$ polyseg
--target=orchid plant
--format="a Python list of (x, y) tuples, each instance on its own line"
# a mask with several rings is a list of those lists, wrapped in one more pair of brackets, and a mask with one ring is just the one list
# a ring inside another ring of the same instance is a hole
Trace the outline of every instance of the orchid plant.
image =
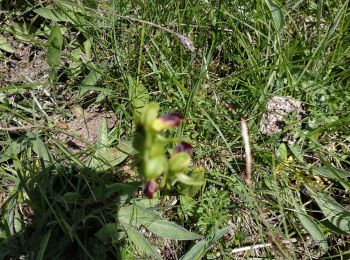
[(145, 196), (149, 198), (153, 197), (159, 185), (160, 189), (169, 188), (178, 181), (184, 185), (199, 186), (204, 183), (204, 177), (198, 179), (186, 174), (191, 162), (191, 157), (193, 153), (193, 148), (191, 144), (183, 141), (178, 144), (173, 151), (170, 158), (166, 155), (165, 148), (167, 144), (174, 143), (174, 140), (166, 138), (162, 133), (166, 130), (178, 127), (183, 120), (183, 116), (178, 113), (170, 113), (159, 116), (159, 104), (155, 102), (149, 102), (143, 109), (137, 119), (136, 126), (136, 131), (134, 141), (134, 147), (138, 152), (137, 165), (139, 173), (144, 180), (144, 186), (143, 191)]

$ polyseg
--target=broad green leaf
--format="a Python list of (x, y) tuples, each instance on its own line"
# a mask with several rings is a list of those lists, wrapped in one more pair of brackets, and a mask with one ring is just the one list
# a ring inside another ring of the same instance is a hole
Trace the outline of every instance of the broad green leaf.
[(188, 252), (179, 259), (181, 260), (197, 260), (202, 258), (205, 254), (209, 247), (209, 242), (206, 240), (202, 240), (198, 242), (193, 246), (192, 246)]
[(315, 191), (311, 188), (308, 185), (307, 188), (311, 196), (316, 202), (327, 219), (335, 226), (341, 230), (345, 232), (350, 232), (350, 212), (342, 206), (335, 201), (335, 200), (324, 193), (320, 191)]
[(142, 205), (142, 207), (149, 208), (154, 207), (158, 204), (159, 200), (159, 196), (155, 196), (151, 199), (145, 198), (138, 201), (138, 203)]
[(109, 223), (104, 226), (97, 232), (96, 231), (95, 236), (99, 239), (104, 243), (114, 242), (120, 240), (122, 236), (123, 232), (120, 232), (118, 229), (118, 225), (115, 223)]
[(15, 52), (15, 48), (14, 50), (8, 42), (6, 38), (0, 35), (0, 49), (5, 51), (6, 52), (12, 53)]
[(281, 161), (286, 161), (288, 159), (287, 148), (285, 144), (283, 143), (281, 143), (278, 148), (278, 156)]
[(316, 167), (311, 169), (313, 173), (326, 178), (336, 180), (348, 191), (350, 190), (350, 184), (347, 178), (350, 177), (350, 173), (343, 170), (338, 169), (330, 165), (328, 165), (324, 167)]
[(107, 150), (109, 144), (108, 143), (108, 129), (107, 122), (106, 118), (103, 118), (100, 123), (97, 137), (97, 142), (96, 144), (99, 151), (103, 151)]
[(135, 154), (136, 152), (131, 142), (125, 141), (119, 141), (118, 146), (117, 144), (117, 149), (123, 152), (124, 153), (131, 155)]
[(154, 220), (156, 221), (151, 222), (147, 225), (145, 225), (146, 228), (152, 232), (164, 238), (176, 240), (193, 240), (201, 238), (201, 236), (192, 232), (189, 231), (178, 225), (173, 222), (172, 222), (165, 220), (159, 219)]
[(97, 2), (94, 0), (82, 0), (83, 4), (88, 7), (95, 9), (97, 9)]
[(103, 119), (100, 124), (98, 133), (97, 144), (97, 149), (95, 153), (85, 162), (88, 167), (92, 168), (97, 171), (104, 171), (119, 164), (125, 160), (129, 155), (129, 154), (123, 151), (131, 151), (130, 145), (126, 142), (122, 142), (115, 148), (109, 148), (110, 144), (108, 137), (108, 128), (106, 119)]
[(33, 35), (44, 34), (39, 29), (33, 26), (28, 26), (28, 24), (24, 22), (25, 23), (11, 23), (11, 24), (8, 28), (8, 32), (12, 34), (14, 36), (20, 41), (27, 42), (31, 42), (33, 39)]
[(297, 144), (289, 144), (288, 146), (292, 153), (299, 162), (304, 163), (303, 156), (301, 152), (301, 149), (299, 145)]
[(133, 205), (126, 207), (120, 209), (119, 214), (119, 218), (120, 220), (137, 226), (142, 225), (152, 232), (162, 237), (170, 239), (181, 240), (192, 240), (201, 238), (201, 236), (189, 231), (178, 225), (163, 218), (158, 215), (147, 209), (143, 208), (141, 204)]
[(327, 166), (325, 167), (317, 167), (311, 168), (312, 172), (320, 176), (330, 179), (337, 179), (338, 177), (334, 174), (335, 172), (340, 175), (338, 176), (341, 178), (345, 179), (350, 177), (350, 173), (343, 170), (338, 169), (334, 167), (331, 167)]
[(11, 142), (4, 152), (1, 152), (1, 154), (0, 163), (1, 163), (10, 159), (19, 154), (23, 149), (22, 145), (20, 143), (16, 142)]
[(77, 77), (81, 71), (83, 67), (81, 58), (83, 54), (83, 52), (81, 48), (77, 48), (71, 51), (71, 64), (70, 62), (69, 68), (71, 72), (74, 77)]
[(50, 20), (57, 22), (71, 22), (71, 20), (68, 16), (63, 13), (53, 9), (47, 8), (37, 8), (39, 9), (35, 9), (34, 12), (43, 17)]
[(133, 107), (137, 113), (141, 113), (143, 109), (144, 106), (148, 103), (149, 99), (149, 95), (147, 89), (139, 82), (135, 82), (133, 78), (130, 76), (128, 76), (128, 81), (129, 87), (128, 85), (129, 93), (129, 99), (130, 99), (133, 106)]
[(129, 155), (123, 152), (116, 148), (110, 148), (104, 149), (100, 148), (102, 149), (97, 150), (95, 154), (90, 157), (85, 163), (86, 166), (92, 168), (97, 171), (105, 171), (123, 162)]
[(50, 163), (50, 165), (53, 161), (53, 159), (47, 147), (43, 141), (37, 136), (36, 138), (31, 140), (32, 146), (33, 144), (33, 149), (34, 151), (44, 163)]
[(328, 251), (328, 244), (326, 239), (323, 233), (320, 228), (317, 224), (307, 213), (303, 211), (293, 197), (294, 196), (291, 196), (293, 203), (294, 206), (296, 210), (295, 213), (297, 216), (301, 223), (308, 232), (316, 242), (324, 251)]
[(272, 16), (275, 26), (277, 32), (280, 32), (283, 27), (284, 23), (284, 16), (282, 11), (278, 4), (273, 0), (265, 0), (266, 3), (271, 12)]
[(61, 59), (61, 54), (63, 43), (63, 36), (60, 29), (58, 25), (56, 25), (52, 28), (48, 41), (48, 52), (47, 56), (48, 64), (52, 67), (56, 67), (60, 65)]
[(99, 94), (96, 98), (95, 103), (99, 103), (103, 101), (106, 97), (106, 95), (102, 92), (100, 93)]
[(337, 129), (342, 129), (342, 128), (350, 123), (350, 115), (348, 115), (346, 116), (341, 118), (331, 122), (332, 123), (325, 124), (317, 128), (312, 131), (310, 131), (307, 135), (311, 140), (315, 141), (320, 133), (325, 132), (323, 131), (332, 132), (339, 130)]
[(120, 222), (123, 227), (128, 235), (128, 237), (135, 246), (142, 252), (146, 254), (154, 259), (162, 259), (160, 255), (155, 248), (151, 245), (149, 241), (142, 236), (138, 231), (131, 226), (123, 222)]
[(233, 228), (229, 226), (224, 228), (223, 228), (213, 232), (212, 236), (204, 239), (200, 241), (193, 246), (191, 248), (187, 253), (180, 258), (180, 260), (194, 260), (201, 259), (212, 245), (215, 243), (223, 236)]
[(102, 155), (105, 159), (107, 159), (110, 165), (113, 166), (119, 165), (121, 163), (128, 157), (128, 154), (125, 153), (116, 148), (109, 148), (109, 149), (105, 151)]
[(98, 70), (92, 69), (82, 82), (79, 87), (79, 94), (78, 96), (79, 98), (85, 95), (87, 92), (92, 91), (99, 91), (107, 95), (111, 93), (111, 89), (107, 89), (95, 87), (102, 75)]
[[(111, 89), (107, 88), (96, 87), (92, 86), (84, 85), (80, 85), (76, 87), (80, 88), (79, 89), (79, 91), (78, 98), (79, 98), (83, 96), (90, 91), (93, 91), (102, 93), (107, 96), (114, 92)], [(84, 84), (83, 82), (82, 84)], [(97, 84), (97, 81), (96, 82)]]
[(332, 224), (328, 219), (324, 219), (319, 222), (323, 225), (323, 227), (329, 230), (326, 230), (334, 233), (334, 234), (343, 235), (348, 235), (348, 233), (341, 230), (337, 227)]
[(221, 229), (217, 230), (213, 232), (213, 237), (208, 240), (212, 243), (212, 244), (217, 242), (217, 240), (218, 240), (233, 228), (232, 226), (229, 226), (225, 227)]

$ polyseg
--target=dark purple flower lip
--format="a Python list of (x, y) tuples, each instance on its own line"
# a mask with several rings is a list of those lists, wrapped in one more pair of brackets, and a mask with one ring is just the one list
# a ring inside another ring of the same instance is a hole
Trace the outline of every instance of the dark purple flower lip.
[(152, 180), (145, 182), (143, 186), (143, 192), (146, 197), (150, 199), (152, 199), (157, 189), (157, 183), (153, 178)]
[(193, 149), (192, 145), (186, 142), (183, 142), (179, 143), (176, 147), (175, 146), (174, 153), (187, 152), (191, 157), (193, 153)]
[(183, 118), (182, 114), (174, 112), (175, 113), (171, 113), (165, 114), (160, 116), (159, 119), (165, 123), (172, 126), (179, 126), (179, 125), (183, 119)]

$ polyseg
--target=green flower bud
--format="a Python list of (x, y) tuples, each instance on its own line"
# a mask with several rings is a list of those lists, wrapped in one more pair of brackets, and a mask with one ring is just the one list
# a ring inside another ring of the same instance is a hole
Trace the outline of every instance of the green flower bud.
[(149, 153), (149, 155), (151, 158), (156, 157), (163, 155), (164, 155), (164, 146), (163, 144), (159, 142), (155, 142), (155, 144), (154, 142), (150, 148)]
[(191, 161), (191, 156), (186, 152), (182, 152), (175, 154), (170, 158), (169, 163), (169, 168), (170, 172), (175, 174), (184, 172), (188, 167)]
[(161, 175), (164, 172), (165, 168), (166, 161), (164, 156), (159, 156), (154, 158), (146, 160), (144, 163), (145, 163), (144, 174), (145, 179), (148, 180), (154, 179)]
[(151, 127), (155, 119), (157, 118), (159, 109), (159, 104), (154, 102), (150, 102), (145, 106), (141, 115), (141, 123), (145, 125), (147, 127)]

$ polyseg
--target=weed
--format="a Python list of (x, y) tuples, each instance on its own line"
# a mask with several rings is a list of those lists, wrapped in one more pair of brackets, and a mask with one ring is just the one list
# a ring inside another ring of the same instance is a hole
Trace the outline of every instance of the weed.
[[(3, 0), (0, 5), (0, 259), (69, 259), (160, 258), (188, 259), (211, 258), (282, 258), (286, 259), (345, 258), (349, 255), (349, 122), (350, 95), (349, 90), (349, 1), (289, 1), (275, 0), (253, 1), (170, 1), (166, 2), (74, 0), (9, 1)], [(175, 110), (184, 117), (176, 128), (165, 131), (162, 119), (176, 118)], [(140, 115), (151, 105), (157, 104), (157, 112), (148, 124)], [(271, 110), (271, 101), (283, 103)], [(246, 122), (243, 135), (240, 125), (242, 121)]]

